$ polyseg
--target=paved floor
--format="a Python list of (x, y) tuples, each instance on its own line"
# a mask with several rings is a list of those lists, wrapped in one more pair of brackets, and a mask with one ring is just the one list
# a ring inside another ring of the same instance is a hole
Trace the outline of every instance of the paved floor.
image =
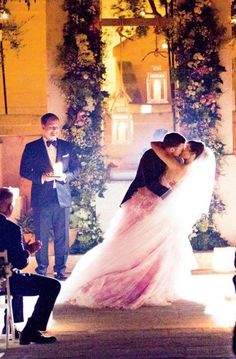
[[(191, 299), (177, 302), (169, 306), (143, 307), (135, 311), (125, 310), (113, 310), (109, 309), (97, 310), (88, 309), (67, 305), (56, 306), (54, 312), (49, 333), (57, 336), (59, 342), (49, 345), (37, 345), (21, 346), (14, 342), (2, 357), (9, 359), (58, 359), (62, 358), (81, 359), (87, 358), (96, 359), (125, 358), (129, 359), (188, 358), (235, 358), (231, 350), (232, 328), (235, 319), (236, 299), (233, 293), (228, 290), (232, 288), (232, 273), (226, 274), (203, 273), (195, 272), (194, 279), (196, 290)], [(201, 296), (197, 296), (201, 290)], [(198, 303), (199, 299), (203, 303)]]

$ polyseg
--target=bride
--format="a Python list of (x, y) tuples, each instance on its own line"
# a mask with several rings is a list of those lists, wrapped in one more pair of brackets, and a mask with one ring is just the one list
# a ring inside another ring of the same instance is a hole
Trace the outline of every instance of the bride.
[(157, 196), (145, 187), (140, 188), (118, 211), (111, 222), (103, 242), (86, 253), (74, 268), (71, 275), (63, 285), (58, 303), (68, 302), (77, 305), (95, 308), (110, 307), (135, 309), (143, 305), (165, 305), (183, 297), (187, 289), (194, 263), (193, 252), (188, 237), (192, 231), (192, 227), (202, 214), (208, 212), (215, 176), (215, 161), (213, 153), (200, 142), (190, 140), (181, 154), (183, 160), (182, 164), (172, 155), (167, 154), (160, 142), (152, 142), (152, 148), (158, 157), (167, 164), (167, 169), (162, 179), (162, 183), (170, 189), (162, 198)]

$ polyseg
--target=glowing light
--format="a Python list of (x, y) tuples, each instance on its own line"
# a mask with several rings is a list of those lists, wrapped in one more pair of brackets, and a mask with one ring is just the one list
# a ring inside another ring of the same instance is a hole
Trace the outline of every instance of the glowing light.
[(145, 17), (146, 13), (145, 10), (141, 10), (139, 14), (141, 17)]
[(198, 275), (192, 275), (192, 282), (190, 288), (189, 286), (189, 291), (185, 297), (185, 299), (191, 301), (199, 303), (205, 306), (204, 311), (205, 315), (211, 315), (213, 321), (212, 325), (223, 327), (233, 327), (234, 325), (236, 314), (236, 297), (231, 274), (203, 274)]
[(222, 327), (229, 327), (233, 326), (235, 322), (236, 312), (236, 301), (235, 299), (231, 299), (221, 298), (212, 298), (212, 300), (208, 302), (208, 303), (205, 308), (205, 313), (208, 314), (212, 315), (213, 318), (217, 325), (219, 325)]
[(132, 115), (131, 115), (127, 113), (113, 113), (112, 116), (112, 135), (113, 143), (120, 143), (118, 144), (124, 143), (129, 143), (132, 141), (133, 133), (133, 120)]
[(235, 25), (236, 23), (236, 18), (234, 16), (231, 20), (231, 24)]
[(8, 14), (5, 10), (1, 10), (0, 13), (0, 20), (8, 20), (9, 16), (9, 12)]
[(20, 192), (19, 188), (14, 188), (10, 186), (9, 185), (9, 190), (12, 192), (13, 196), (13, 201), (12, 201), (14, 208), (16, 205), (16, 203), (19, 197), (20, 193)]
[(63, 167), (62, 162), (58, 162), (54, 164), (53, 167), (54, 175), (59, 176), (61, 176), (63, 172)]
[(123, 114), (121, 113), (114, 114), (116, 113), (112, 114), (112, 119), (115, 120), (128, 120), (130, 116), (128, 114), (124, 113)]
[(161, 46), (163, 50), (164, 49), (168, 49), (168, 44), (165, 42), (163, 42)]
[(166, 72), (151, 72), (153, 73), (148, 73), (147, 80), (147, 102), (150, 103), (167, 103), (167, 76)]
[(147, 113), (152, 113), (152, 105), (141, 105), (141, 113), (144, 113), (142, 114)]
[(233, 247), (227, 247), (219, 248), (215, 247), (213, 253), (213, 260), (212, 267), (215, 271), (222, 272), (233, 271), (234, 269), (234, 264), (235, 248)]

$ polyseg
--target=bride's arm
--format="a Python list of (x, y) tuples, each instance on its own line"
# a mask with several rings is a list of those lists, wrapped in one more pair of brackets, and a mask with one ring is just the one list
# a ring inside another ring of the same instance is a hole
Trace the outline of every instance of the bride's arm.
[(177, 159), (173, 156), (167, 153), (162, 147), (162, 142), (151, 142), (151, 146), (156, 155), (166, 164), (168, 168), (174, 171), (182, 172), (185, 167), (187, 167), (183, 164), (179, 163)]

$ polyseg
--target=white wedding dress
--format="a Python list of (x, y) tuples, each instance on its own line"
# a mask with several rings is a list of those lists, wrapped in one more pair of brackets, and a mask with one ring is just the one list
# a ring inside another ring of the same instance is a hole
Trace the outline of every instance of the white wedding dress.
[(106, 234), (103, 242), (87, 252), (77, 264), (71, 275), (63, 285), (58, 301), (60, 303), (69, 302), (77, 305), (95, 308), (109, 307), (134, 309), (144, 305), (165, 305), (173, 301), (184, 297), (189, 287), (189, 282), (191, 275), (191, 270), (195, 264), (193, 253), (188, 237), (192, 230), (192, 227), (202, 214), (208, 212), (215, 176), (215, 159), (211, 150), (206, 149), (203, 154), (190, 165), (187, 172), (182, 181), (175, 186), (164, 199), (156, 196), (146, 188), (139, 189), (132, 198), (123, 204), (114, 217)]

